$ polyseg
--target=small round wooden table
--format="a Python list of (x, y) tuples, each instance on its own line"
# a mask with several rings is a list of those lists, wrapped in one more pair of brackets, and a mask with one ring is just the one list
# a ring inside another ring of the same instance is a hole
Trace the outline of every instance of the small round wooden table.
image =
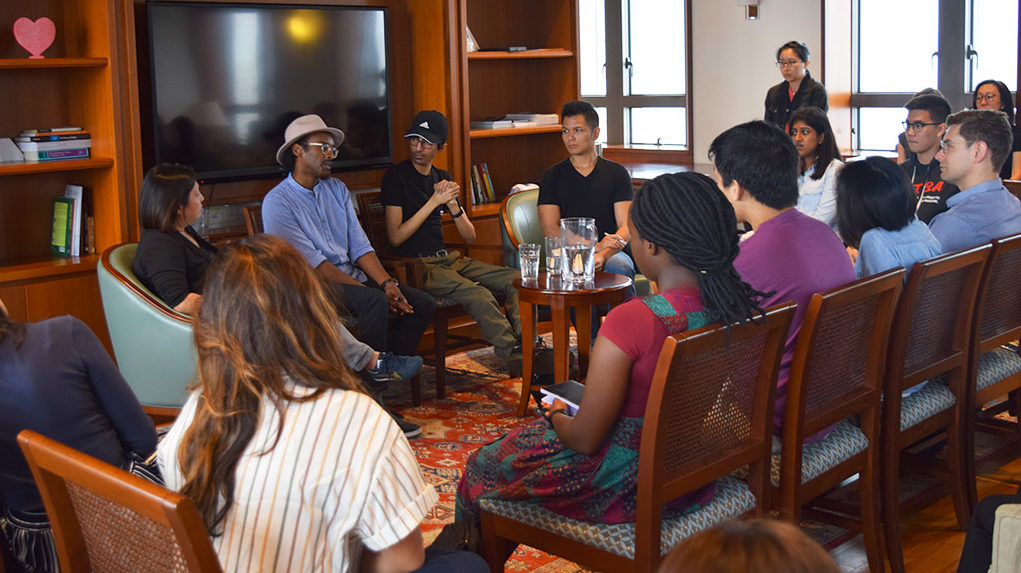
[[(549, 276), (545, 273), (540, 273), (535, 281), (523, 281), (519, 277), (513, 282), (519, 293), (522, 339), (527, 350), (536, 334), (535, 305), (550, 305), (553, 327), (554, 381), (559, 382), (567, 380), (569, 375), (569, 348), (570, 308), (576, 308), (575, 317), (580, 367), (584, 373), (587, 367), (590, 350), (591, 328), (591, 308), (596, 305), (619, 304), (627, 298), (627, 291), (633, 282), (630, 278), (612, 273), (596, 272), (593, 281), (577, 284), (564, 280), (559, 276)], [(524, 416), (530, 394), (534, 358), (532, 352), (524, 351), (523, 355), (522, 372), (522, 390), (517, 416)]]

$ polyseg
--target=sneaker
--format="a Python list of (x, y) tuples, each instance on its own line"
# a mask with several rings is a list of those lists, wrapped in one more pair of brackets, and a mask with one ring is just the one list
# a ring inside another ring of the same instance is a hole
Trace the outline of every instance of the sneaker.
[(395, 355), (389, 352), (380, 352), (375, 369), (366, 369), (366, 373), (376, 382), (385, 382), (403, 380), (409, 379), (418, 373), (423, 363), (422, 357), (418, 356), (409, 356)]
[(517, 377), (522, 375), (523, 360), (522, 353), (517, 349), (503, 362), (512, 377)]
[(390, 413), (392, 417), (404, 434), (407, 439), (413, 439), (422, 435), (422, 430), (420, 426), (407, 420), (402, 416), (393, 412)]

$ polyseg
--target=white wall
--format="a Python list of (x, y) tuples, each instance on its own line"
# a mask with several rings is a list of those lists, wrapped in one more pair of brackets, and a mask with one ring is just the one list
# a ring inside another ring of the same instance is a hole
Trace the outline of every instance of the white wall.
[(775, 49), (794, 38), (806, 43), (813, 55), (809, 69), (818, 80), (820, 63), (822, 27), (821, 16), (821, 0), (761, 0), (758, 20), (745, 20), (743, 6), (736, 0), (692, 0), (692, 49), (693, 73), (692, 98), (694, 139), (693, 144), (694, 162), (706, 163), (709, 145), (718, 134), (736, 124), (763, 117), (765, 95), (768, 88), (784, 80), (775, 65)]

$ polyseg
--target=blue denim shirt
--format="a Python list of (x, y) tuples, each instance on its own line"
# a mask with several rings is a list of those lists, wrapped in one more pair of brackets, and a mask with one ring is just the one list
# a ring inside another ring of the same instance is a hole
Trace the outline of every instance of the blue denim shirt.
[(269, 192), (263, 200), (262, 211), (265, 231), (288, 241), (314, 269), (326, 260), (359, 282), (367, 281), (367, 276), (353, 264), (360, 257), (374, 250), (359, 222), (351, 200), (351, 195), (345, 184), (336, 178), (319, 179), (311, 191), (302, 186), (290, 175)]
[(940, 242), (944, 253), (950, 252), (982, 244), (992, 240), (1021, 232), (1021, 201), (1006, 190), (999, 178), (980, 183), (957, 193), (947, 200), (948, 210), (934, 217), (930, 223), (930, 227), (933, 233)]
[(940, 255), (942, 251), (940, 244), (927, 225), (914, 218), (911, 223), (896, 231), (890, 231), (881, 227), (872, 228), (863, 234), (860, 242), (858, 257), (855, 264), (855, 271), (858, 278), (869, 276), (894, 268), (902, 266), (909, 271), (914, 263)]

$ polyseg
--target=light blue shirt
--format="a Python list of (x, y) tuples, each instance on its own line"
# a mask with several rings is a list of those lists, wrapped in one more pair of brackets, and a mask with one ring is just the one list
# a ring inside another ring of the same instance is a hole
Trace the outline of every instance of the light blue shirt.
[(359, 221), (351, 200), (351, 195), (345, 184), (337, 178), (319, 179), (311, 191), (302, 186), (290, 174), (269, 192), (263, 200), (262, 212), (265, 231), (288, 241), (314, 269), (326, 260), (359, 282), (367, 281), (367, 276), (353, 264), (362, 256), (374, 251)]
[(911, 223), (896, 231), (890, 231), (881, 227), (872, 228), (863, 234), (859, 246), (859, 250), (855, 265), (855, 271), (858, 278), (874, 275), (893, 268), (902, 267), (909, 271), (914, 263), (940, 255), (942, 251), (940, 243), (927, 226), (916, 218)]
[(950, 252), (986, 243), (994, 239), (1021, 233), (1021, 202), (1004, 187), (999, 178), (977, 184), (952, 196), (947, 200), (948, 210), (934, 217), (930, 223), (930, 227), (933, 233), (940, 242), (944, 253)]
[(833, 159), (827, 167), (822, 177), (817, 180), (812, 178), (815, 169), (814, 164), (803, 174), (799, 176), (799, 198), (796, 206), (797, 210), (809, 216), (821, 221), (834, 228), (836, 223), (836, 192), (835, 188), (836, 178), (844, 165), (839, 159)]

